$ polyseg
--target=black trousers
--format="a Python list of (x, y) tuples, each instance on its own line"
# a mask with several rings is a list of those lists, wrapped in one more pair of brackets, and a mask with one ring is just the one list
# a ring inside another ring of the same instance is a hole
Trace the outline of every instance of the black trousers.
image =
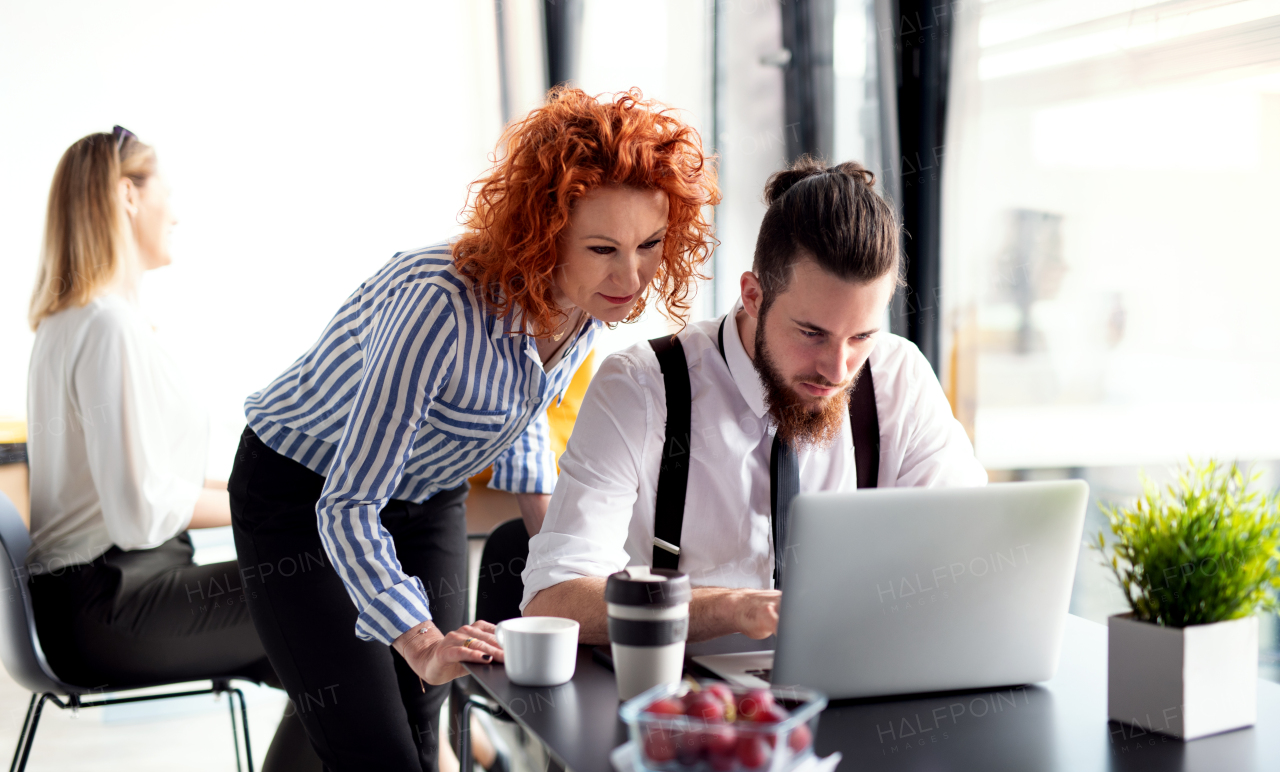
[[(90, 563), (55, 567), (30, 579), (36, 627), (50, 666), (63, 681), (79, 686), (111, 690), (224, 676), (237, 676), (280, 687), (251, 621), (237, 561), (195, 566), (191, 541), (185, 532), (154, 549), (129, 551), (113, 548)], [(265, 759), (264, 772), (319, 769), (319, 761), (303, 737), (296, 710), (289, 707)]]
[[(271, 662), (295, 703), (311, 741), (328, 770), (436, 771), (439, 742), (439, 714), (449, 687), (424, 686), (393, 648), (375, 641), (360, 641), (355, 634), (357, 611), (320, 541), (315, 510), (325, 478), (273, 451), (247, 427), (241, 439), (229, 485), (235, 537), (250, 611)], [(407, 574), (419, 577), (426, 589), (434, 623), (445, 633), (463, 625), (466, 603), (465, 484), (419, 504), (391, 499), (381, 513), (381, 523), (392, 535), (398, 560)]]

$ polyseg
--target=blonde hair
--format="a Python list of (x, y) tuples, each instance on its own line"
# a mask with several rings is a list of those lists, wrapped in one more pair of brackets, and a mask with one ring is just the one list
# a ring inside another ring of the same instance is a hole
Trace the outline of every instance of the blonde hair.
[(44, 318), (67, 308), (82, 306), (129, 268), (130, 241), (129, 227), (118, 182), (126, 177), (140, 188), (155, 171), (155, 151), (126, 131), (118, 136), (108, 132), (91, 134), (74, 143), (63, 155), (56, 169), (50, 191), (44, 236), (36, 282), (29, 309), (29, 321), (33, 331)]

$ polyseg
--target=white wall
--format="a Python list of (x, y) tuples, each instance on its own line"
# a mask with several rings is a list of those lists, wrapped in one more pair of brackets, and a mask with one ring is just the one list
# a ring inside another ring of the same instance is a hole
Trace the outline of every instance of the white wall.
[(468, 183), (483, 170), (500, 130), (493, 3), (422, 0), (357, 5), (331, 2), (201, 3), (156, 0), (3, 2), (0, 6), (0, 369), (0, 415), (24, 414), (26, 370), (32, 336), (25, 323), (51, 176), (61, 152), (81, 136), (122, 124), (156, 147), (180, 220), (174, 234), (174, 265), (147, 276), (142, 299), (160, 334), (208, 404), (213, 432), (209, 473), (223, 477), (229, 471), (246, 395), (266, 384), (306, 349), (344, 298), (396, 251), (421, 246), (454, 233)]

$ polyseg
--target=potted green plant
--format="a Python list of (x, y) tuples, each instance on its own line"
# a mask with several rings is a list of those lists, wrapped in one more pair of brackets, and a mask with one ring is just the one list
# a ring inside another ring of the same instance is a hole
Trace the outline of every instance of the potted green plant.
[(1258, 611), (1277, 611), (1280, 586), (1280, 498), (1254, 490), (1258, 474), (1245, 475), (1236, 464), (1188, 462), (1174, 483), (1161, 488), (1143, 476), (1143, 494), (1130, 506), (1101, 507), (1110, 521), (1110, 537), (1100, 532), (1094, 547), (1104, 554), (1126, 597), (1132, 611), (1108, 618), (1108, 714), (1113, 720), (1189, 740), (1251, 725), (1256, 722)]

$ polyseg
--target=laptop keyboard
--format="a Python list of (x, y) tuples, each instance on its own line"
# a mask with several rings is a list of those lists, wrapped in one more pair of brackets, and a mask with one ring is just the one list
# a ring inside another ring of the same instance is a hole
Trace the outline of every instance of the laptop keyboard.
[(744, 672), (749, 675), (757, 677), (767, 682), (771, 682), (772, 668), (764, 668), (760, 669), (748, 669)]

